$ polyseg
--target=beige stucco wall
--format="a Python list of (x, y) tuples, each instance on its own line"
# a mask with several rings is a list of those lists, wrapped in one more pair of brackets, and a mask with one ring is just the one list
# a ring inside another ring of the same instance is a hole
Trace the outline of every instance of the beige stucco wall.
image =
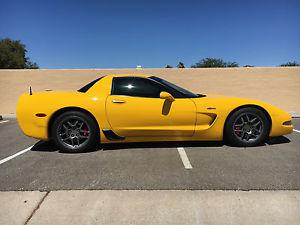
[(61, 70), (0, 70), (0, 114), (15, 113), (16, 104), (19, 95), (24, 92), (28, 92), (29, 86), (32, 86), (33, 92), (47, 89), (60, 90), (64, 90), (77, 89), (93, 79), (106, 74), (133, 73), (139, 73), (150, 74), (160, 76), (198, 93), (209, 93), (235, 96), (252, 98), (268, 102), (280, 107), (290, 112), (294, 111), (300, 113), (300, 67), (275, 67), (261, 68), (244, 68), (182, 69), (109, 69)]

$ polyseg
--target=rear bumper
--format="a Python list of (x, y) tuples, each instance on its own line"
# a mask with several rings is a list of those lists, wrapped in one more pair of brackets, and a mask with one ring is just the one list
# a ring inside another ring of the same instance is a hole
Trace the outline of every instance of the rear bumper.
[(272, 117), (272, 125), (270, 133), (270, 135), (268, 136), (273, 137), (280, 136), (289, 134), (293, 132), (293, 126), (292, 124), (288, 125), (283, 125), (287, 122), (292, 120), (292, 116), (286, 113), (285, 113), (283, 114), (277, 115)]
[(23, 133), (27, 136), (42, 140), (48, 140), (48, 130), (47, 126), (48, 122), (48, 116), (46, 117), (37, 117), (35, 114), (35, 107), (30, 100), (30, 96), (25, 94), (20, 97), (20, 98), (17, 104), (16, 115), (18, 123)]

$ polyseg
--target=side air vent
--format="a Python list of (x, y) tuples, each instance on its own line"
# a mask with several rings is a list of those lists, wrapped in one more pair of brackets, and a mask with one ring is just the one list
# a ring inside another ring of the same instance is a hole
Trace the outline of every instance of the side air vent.
[(108, 140), (123, 140), (126, 138), (121, 136), (120, 136), (115, 133), (110, 129), (102, 129), (103, 132), (105, 136)]

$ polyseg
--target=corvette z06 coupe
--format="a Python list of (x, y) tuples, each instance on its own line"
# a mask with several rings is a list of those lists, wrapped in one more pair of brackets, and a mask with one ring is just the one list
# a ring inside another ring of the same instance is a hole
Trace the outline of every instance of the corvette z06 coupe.
[(62, 92), (48, 91), (24, 94), (20, 97), (17, 106), (17, 118), (22, 131), (28, 136), (43, 140), (52, 140), (60, 150), (67, 152), (80, 152), (87, 151), (100, 143), (134, 142), (171, 141), (219, 141), (224, 140), (234, 146), (255, 146), (263, 143), (268, 138), (292, 133), (291, 115), (269, 104), (255, 100), (213, 95), (196, 94), (158, 77), (145, 75), (124, 75), (109, 75), (101, 77), (95, 80), (76, 91), (66, 91)]

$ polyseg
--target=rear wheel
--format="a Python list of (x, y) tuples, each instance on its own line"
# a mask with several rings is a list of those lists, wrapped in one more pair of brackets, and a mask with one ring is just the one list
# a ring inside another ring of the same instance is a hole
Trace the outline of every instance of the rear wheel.
[(228, 120), (225, 126), (225, 134), (226, 141), (229, 141), (231, 145), (238, 146), (256, 146), (264, 143), (268, 135), (270, 128), (270, 123), (264, 112), (256, 108), (248, 107), (247, 108), (243, 108), (233, 113)]
[(55, 120), (52, 126), (51, 131), (51, 136), (56, 145), (58, 146), (61, 151), (66, 152), (74, 153), (79, 152), (83, 152), (94, 149), (98, 141), (98, 126), (90, 116), (82, 112), (76, 111), (67, 111), (58, 116)]

